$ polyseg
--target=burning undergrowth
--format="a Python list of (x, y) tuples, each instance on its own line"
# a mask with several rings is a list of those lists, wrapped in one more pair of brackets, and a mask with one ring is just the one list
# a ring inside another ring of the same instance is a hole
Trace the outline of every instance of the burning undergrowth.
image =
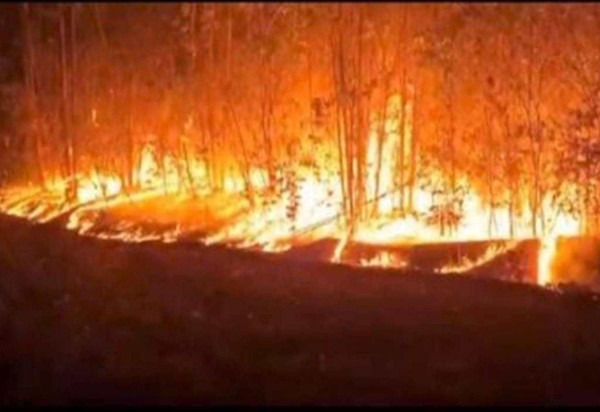
[[(416, 239), (401, 238), (394, 243), (370, 243), (360, 239), (336, 238), (335, 233), (338, 216), (297, 233), (282, 230), (283, 236), (270, 238), (268, 243), (250, 242), (244, 238), (243, 229), (249, 229), (253, 216), (261, 216), (241, 194), (218, 193), (197, 197), (181, 195), (166, 195), (158, 190), (101, 199), (87, 204), (56, 207), (50, 217), (36, 218), (39, 223), (47, 223), (53, 220), (81, 235), (130, 242), (198, 243), (207, 245), (221, 243), (229, 247), (274, 252), (291, 261), (333, 261), (350, 266), (383, 268), (400, 272), (406, 271), (450, 275), (468, 274), (477, 276), (517, 281), (536, 282), (535, 257), (538, 253), (538, 244), (531, 240), (490, 240), (454, 242), (426, 242)], [(30, 202), (36, 204), (33, 200), (27, 198), (22, 200), (14, 214), (25, 213)], [(44, 204), (41, 197), (33, 195), (39, 208), (45, 207), (52, 211), (52, 204)], [(269, 221), (265, 220), (255, 231), (259, 235), (269, 228)], [(2, 205), (6, 208), (16, 205), (7, 195)], [(284, 236), (290, 232), (296, 236)]]
[[(537, 53), (546, 53), (569, 67), (588, 67), (572, 60), (574, 48), (559, 42), (541, 41), (546, 17), (559, 26), (565, 14), (543, 6), (525, 15), (510, 7), (459, 6), (438, 14), (436, 8), (369, 5), (295, 6), (190, 6), (172, 8), (181, 33), (161, 20), (154, 29), (171, 46), (154, 50), (158, 37), (142, 47), (154, 13), (139, 14), (127, 24), (104, 27), (99, 7), (94, 9), (96, 31), (87, 33), (84, 48), (70, 30), (85, 32), (82, 8), (61, 7), (56, 14), (60, 31), (43, 33), (35, 23), (47, 18), (44, 8), (23, 6), (25, 84), (21, 117), (27, 142), (18, 148), (23, 168), (15, 176), (29, 183), (19, 186), (13, 181), (0, 191), (0, 211), (36, 222), (57, 222), (81, 235), (126, 241), (193, 242), (292, 255), (312, 254), (322, 261), (360, 266), (426, 270), (444, 275), (492, 271), (498, 261), (510, 261), (533, 241), (537, 256), (526, 263), (536, 274), (523, 275), (519, 265), (506, 269), (505, 276), (546, 285), (560, 281), (560, 238), (593, 234), (597, 221), (598, 190), (595, 163), (597, 124), (595, 80), (589, 80), (567, 106), (565, 96), (576, 91), (553, 72), (545, 77)], [(124, 61), (109, 59), (109, 37), (122, 40)], [(105, 6), (115, 21), (128, 13)], [(53, 47), (39, 48), (42, 34), (49, 36)], [(473, 39), (493, 40), (495, 47), (483, 47)], [(571, 39), (578, 51), (586, 43)], [(585, 49), (580, 55), (594, 55), (595, 51)], [(598, 28), (586, 20), (587, 31)], [(497, 13), (514, 16), (504, 21)]]
[[(517, 237), (507, 241), (495, 240), (491, 233), (506, 234), (507, 227), (484, 225), (491, 213), (502, 215), (503, 210), (486, 211), (476, 193), (468, 187), (461, 200), (459, 209), (449, 207), (445, 198), (423, 190), (412, 191), (412, 212), (398, 214), (394, 205), (398, 198), (392, 180), (378, 179), (375, 173), (371, 178), (374, 190), (364, 205), (365, 215), (349, 220), (344, 211), (345, 200), (336, 184), (336, 175), (327, 177), (314, 168), (299, 168), (297, 182), (290, 189), (290, 176), (283, 176), (279, 189), (273, 190), (264, 186), (265, 174), (256, 169), (254, 177), (256, 184), (252, 192), (241, 182), (232, 181), (227, 190), (215, 191), (197, 188), (192, 195), (182, 187), (182, 176), (173, 167), (168, 175), (161, 173), (155, 149), (144, 149), (137, 174), (141, 187), (135, 191), (125, 190), (119, 178), (96, 173), (91, 177), (79, 180), (73, 197), (69, 198), (70, 185), (60, 180), (45, 190), (30, 188), (15, 188), (2, 192), (0, 207), (7, 213), (42, 223), (56, 221), (81, 235), (126, 241), (196, 242), (207, 245), (219, 243), (232, 247), (301, 256), (309, 249), (312, 259), (352, 265), (432, 272), (446, 275), (490, 271), (498, 261), (510, 261), (514, 251), (525, 242), (525, 237)], [(529, 262), (529, 270), (537, 268), (534, 276), (521, 266), (515, 267), (500, 265), (506, 273), (495, 275), (501, 278), (545, 284), (551, 282), (551, 268), (556, 252), (556, 235), (577, 233), (578, 221), (557, 213), (554, 229), (540, 241), (537, 262)], [(386, 157), (373, 160), (384, 175), (392, 170), (394, 162)], [(526, 226), (515, 218), (516, 229), (526, 232)], [(432, 171), (430, 177), (445, 178), (437, 171)], [(177, 162), (169, 158), (166, 163)]]

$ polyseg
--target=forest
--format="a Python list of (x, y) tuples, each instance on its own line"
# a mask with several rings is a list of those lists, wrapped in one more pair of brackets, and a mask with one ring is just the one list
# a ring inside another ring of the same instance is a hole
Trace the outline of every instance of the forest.
[[(334, 236), (341, 239), (340, 250), (349, 238), (378, 243), (401, 239), (451, 240), (541, 238), (595, 233), (599, 222), (598, 155), (600, 148), (600, 42), (600, 7), (594, 4), (331, 4), (273, 3), (99, 4), (19, 4), (18, 8), (21, 76), (11, 86), (10, 125), (0, 162), (4, 192), (19, 195), (0, 197), (2, 209), (35, 218), (41, 200), (51, 195), (62, 212), (66, 206), (116, 198), (133, 202), (135, 195), (152, 189), (155, 196), (184, 197), (221, 210), (225, 194), (227, 228), (212, 231), (206, 242), (243, 238), (244, 243), (279, 251), (281, 239)], [(69, 223), (81, 227), (81, 215)]]
[(443, 404), (464, 405), (600, 404), (600, 161), (600, 5), (563, 3), (12, 3), (0, 4), (0, 405), (127, 405)]

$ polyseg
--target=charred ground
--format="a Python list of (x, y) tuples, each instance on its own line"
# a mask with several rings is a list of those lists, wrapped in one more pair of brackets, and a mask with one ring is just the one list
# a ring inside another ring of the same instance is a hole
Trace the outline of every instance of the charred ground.
[(128, 244), (78, 237), (51, 225), (33, 226), (18, 219), (0, 218), (0, 248), (1, 404), (110, 404), (117, 403), (216, 404), (415, 403), (448, 404), (599, 403), (600, 369), (600, 307), (592, 297), (556, 293), (532, 286), (488, 280), (347, 267), (296, 261), (215, 247), (154, 244)]

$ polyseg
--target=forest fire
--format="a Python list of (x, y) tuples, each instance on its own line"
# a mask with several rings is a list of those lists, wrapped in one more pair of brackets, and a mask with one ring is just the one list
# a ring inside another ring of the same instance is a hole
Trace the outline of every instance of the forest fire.
[[(486, 250), (481, 256), (474, 260), (466, 258), (455, 264), (450, 264), (443, 267), (438, 271), (441, 273), (463, 273), (489, 262), (500, 255), (505, 253), (508, 251), (514, 249), (519, 242), (513, 241), (508, 244), (503, 246), (491, 245)], [(545, 271), (547, 271), (552, 260), (553, 256), (544, 256), (548, 260), (540, 263), (540, 271), (544, 271), (543, 276), (550, 275)], [(545, 284), (551, 278), (547, 277), (545, 278), (546, 282), (542, 283), (540, 280), (540, 274), (538, 274), (538, 283)]]
[(193, 405), (394, 404), (600, 404), (600, 122), (600, 5), (565, 3), (26, 3), (0, 4), (0, 404), (154, 404)]
[[(83, 235), (132, 241), (192, 239), (203, 244), (219, 243), (277, 253), (321, 239), (337, 239), (337, 246), (329, 261), (343, 263), (348, 243), (384, 246), (509, 239), (511, 248), (490, 247), (480, 258), (448, 263), (435, 271), (442, 273), (462, 273), (486, 263), (528, 238), (540, 240), (537, 281), (541, 286), (555, 282), (552, 270), (559, 236), (578, 236), (593, 230), (595, 195), (581, 158), (590, 154), (591, 143), (558, 139), (568, 126), (575, 137), (584, 132), (569, 124), (588, 106), (584, 90), (579, 109), (554, 110), (556, 97), (539, 95), (544, 78), (531, 51), (542, 44), (543, 23), (525, 12), (514, 20), (531, 32), (518, 60), (502, 57), (500, 48), (480, 49), (462, 27), (456, 35), (450, 28), (454, 17), (471, 18), (458, 7), (442, 18), (425, 7), (405, 7), (332, 5), (314, 9), (336, 18), (321, 27), (320, 23), (299, 24), (310, 8), (290, 5), (276, 7), (185, 5), (171, 10), (181, 32), (173, 46), (182, 65), (160, 75), (177, 83), (172, 89), (163, 89), (150, 60), (139, 56), (139, 68), (126, 67), (118, 80), (99, 76), (102, 68), (119, 66), (106, 55), (105, 21), (99, 7), (92, 10), (96, 32), (83, 30), (85, 16), (72, 8), (60, 8), (55, 46), (44, 50), (35, 23), (44, 20), (41, 6), (23, 8), (25, 86), (23, 90), (26, 145), (22, 156), (26, 171), (14, 174), (27, 185), (8, 182), (0, 192), (0, 211), (44, 224), (61, 218), (67, 228)], [(300, 49), (270, 44), (268, 39), (287, 35), (283, 16), (293, 16)], [(361, 260), (363, 266), (407, 267), (407, 263), (383, 251), (375, 257)], [(497, 64), (523, 60), (526, 68), (500, 68), (491, 63), (475, 66), (467, 56), (474, 54)], [(509, 14), (510, 6), (474, 6), (473, 11), (493, 22), (500, 9)], [(197, 18), (217, 15), (228, 24), (199, 29)], [(488, 39), (499, 44), (518, 31), (498, 28)], [(244, 47), (256, 41), (261, 52), (253, 57), (244, 56)], [(44, 62), (55, 62), (55, 72), (41, 70)], [(247, 23), (255, 17), (269, 23), (254, 27)], [(86, 32), (80, 45), (72, 30)], [(511, 77), (522, 75), (525, 82), (513, 85)], [(385, 17), (393, 9), (399, 18), (392, 21)], [(315, 33), (326, 37), (328, 42), (316, 42)], [(415, 27), (410, 21), (424, 21), (424, 28)], [(298, 56), (294, 69), (285, 62)], [(545, 87), (562, 91), (558, 82)], [(82, 87), (83, 79), (90, 82), (89, 89)], [(247, 97), (235, 94), (242, 89)]]
[[(365, 203), (369, 216), (343, 220), (345, 199), (336, 183), (340, 178), (339, 173), (326, 176), (327, 170), (311, 170), (299, 166), (292, 171), (299, 181), (295, 188), (286, 188), (276, 195), (266, 193), (267, 170), (252, 169), (247, 182), (235, 175), (226, 176), (223, 192), (232, 199), (236, 198), (247, 205), (231, 210), (223, 225), (212, 233), (205, 232), (196, 240), (208, 244), (221, 242), (244, 248), (252, 247), (271, 252), (285, 251), (295, 243), (324, 237), (339, 238), (338, 245), (331, 260), (338, 263), (346, 243), (351, 240), (382, 245), (447, 241), (483, 240), (509, 235), (509, 227), (496, 220), (493, 228), (487, 224), (491, 214), (508, 216), (508, 211), (499, 207), (486, 211), (481, 200), (465, 178), (461, 183), (467, 194), (461, 200), (461, 210), (444, 209), (449, 205), (435, 200), (435, 194), (415, 187), (411, 194), (413, 203), (411, 214), (399, 215), (393, 203), (397, 202), (394, 171), (403, 152), (399, 151), (398, 119), (400, 102), (398, 94), (389, 98), (386, 119), (382, 128), (375, 123), (366, 139), (368, 148), (366, 190), (369, 198)], [(129, 241), (160, 240), (171, 243), (187, 231), (200, 227), (182, 227), (180, 222), (172, 221), (177, 226), (149, 235), (124, 223), (110, 229), (112, 233), (94, 230), (102, 212), (121, 205), (144, 201), (161, 196), (169, 196), (169, 202), (187, 196), (187, 202), (197, 202), (207, 209), (220, 207), (211, 203), (211, 191), (207, 189), (206, 168), (199, 159), (180, 159), (169, 156), (159, 159), (153, 146), (145, 145), (140, 153), (139, 168), (134, 171), (139, 185), (137, 191), (125, 190), (123, 181), (119, 177), (94, 170), (87, 175), (76, 175), (76, 195), (69, 200), (70, 185), (67, 180), (56, 179), (43, 190), (13, 188), (3, 193), (1, 206), (3, 212), (43, 223), (67, 213), (69, 217), (66, 227), (83, 235), (90, 233), (101, 238), (114, 238)], [(552, 210), (552, 205), (545, 204), (547, 214), (561, 217), (550, 232), (542, 237), (538, 265), (538, 283), (544, 285), (552, 282), (551, 266), (556, 249), (556, 238), (560, 235), (575, 235), (579, 233), (579, 221)], [(438, 273), (458, 273), (467, 271), (504, 253), (507, 249), (491, 247), (479, 258), (441, 267)], [(383, 252), (374, 258), (361, 260), (363, 266), (406, 267), (406, 262), (396, 263), (390, 255)], [(197, 179), (192, 198), (182, 190), (187, 181), (181, 171), (185, 168)], [(528, 224), (516, 219), (512, 233), (527, 233)], [(434, 169), (428, 177), (443, 183), (449, 177)], [(412, 133), (411, 124), (407, 121), (403, 138), (409, 141)], [(251, 187), (252, 198), (243, 195), (248, 183)], [(436, 221), (427, 214), (437, 210)], [(290, 207), (293, 203), (295, 208), (291, 217)], [(197, 216), (200, 222), (205, 216)]]
[[(382, 146), (388, 146), (381, 158), (371, 149), (368, 166), (370, 180), (367, 189), (371, 196), (373, 217), (344, 223), (341, 218), (343, 199), (333, 183), (340, 176), (331, 176), (329, 181), (310, 180), (310, 173), (299, 168), (295, 173), (306, 176), (295, 192), (285, 191), (274, 200), (264, 193), (266, 170), (254, 169), (254, 205), (247, 205), (241, 213), (239, 209), (234, 211), (224, 225), (213, 233), (204, 233), (196, 239), (205, 244), (222, 242), (245, 248), (254, 247), (271, 253), (288, 250), (294, 243), (326, 237), (340, 239), (331, 261), (340, 262), (345, 245), (351, 240), (369, 244), (385, 245), (492, 239), (485, 228), (489, 213), (506, 214), (507, 210), (486, 211), (475, 192), (465, 197), (463, 206), (466, 217), (460, 224), (442, 221), (442, 229), (422, 217), (438, 206), (425, 191), (415, 190), (413, 213), (403, 217), (394, 214), (394, 180), (392, 173), (397, 161), (396, 157), (390, 154), (397, 153), (397, 136), (389, 131), (383, 138)], [(136, 173), (140, 186), (136, 192), (126, 192), (120, 177), (94, 171), (88, 176), (78, 176), (76, 197), (70, 201), (66, 198), (70, 186), (64, 181), (56, 181), (44, 191), (30, 189), (12, 189), (3, 194), (2, 212), (44, 223), (68, 212), (69, 216), (66, 227), (83, 235), (90, 233), (98, 237), (132, 241), (157, 240), (173, 242), (186, 232), (199, 227), (181, 227), (181, 222), (173, 221), (176, 227), (148, 234), (125, 223), (117, 225), (108, 232), (94, 230), (103, 212), (124, 204), (141, 203), (160, 196), (170, 196), (168, 201), (177, 201), (178, 197), (211, 209), (211, 193), (198, 187), (192, 199), (180, 191), (185, 182), (176, 165), (182, 160), (166, 157), (159, 162), (151, 145), (141, 151), (139, 167)], [(551, 268), (556, 248), (556, 238), (560, 235), (574, 235), (578, 233), (580, 223), (573, 219), (563, 218), (552, 232), (542, 238), (538, 264), (538, 283), (543, 286), (552, 282)], [(519, 242), (515, 240), (507, 247), (490, 246), (482, 256), (474, 260), (465, 259), (461, 262), (440, 267), (438, 273), (462, 273), (487, 262), (513, 248)], [(407, 267), (407, 263), (384, 252), (371, 259), (361, 259), (362, 266)], [(243, 198), (244, 182), (231, 176), (224, 190), (226, 196)], [(294, 194), (299, 200), (293, 222), (289, 215), (289, 205)], [(192, 166), (194, 175), (203, 176), (203, 169), (198, 161)], [(497, 224), (494, 231), (501, 236), (508, 234), (508, 229)], [(525, 233), (527, 229), (517, 226), (516, 233)], [(255, 204), (262, 194), (265, 205)], [(443, 233), (443, 224), (448, 225), (448, 233)], [(370, 146), (375, 139), (371, 134), (368, 139)], [(388, 125), (392, 121), (386, 121), (386, 130), (394, 130)], [(436, 170), (439, 180), (445, 178)], [(453, 219), (450, 214), (440, 219)], [(162, 176), (160, 164), (166, 169)], [(375, 174), (376, 164), (381, 175)]]

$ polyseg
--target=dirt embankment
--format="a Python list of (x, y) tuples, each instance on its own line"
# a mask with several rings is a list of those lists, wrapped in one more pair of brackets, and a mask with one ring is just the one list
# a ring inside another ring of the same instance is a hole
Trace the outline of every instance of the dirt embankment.
[(2, 404), (44, 403), (289, 404), (342, 403), (447, 404), (600, 403), (600, 306), (589, 297), (559, 295), (528, 285), (487, 280), (331, 266), (312, 262), (294, 263), (280, 258), (199, 245), (125, 244), (78, 237), (52, 226), (31, 226), (19, 220), (2, 217), (0, 221), (0, 396)]

